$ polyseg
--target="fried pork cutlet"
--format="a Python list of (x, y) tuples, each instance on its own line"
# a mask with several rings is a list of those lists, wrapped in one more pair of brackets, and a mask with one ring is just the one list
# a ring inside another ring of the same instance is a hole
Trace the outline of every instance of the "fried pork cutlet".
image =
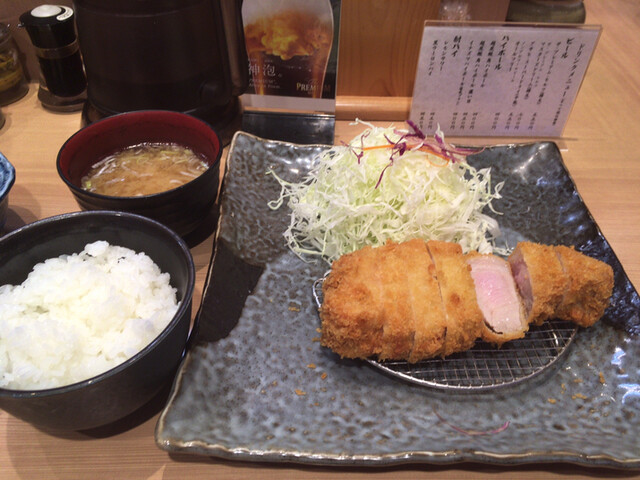
[(528, 322), (538, 325), (551, 318), (557, 318), (573, 322), (584, 327), (592, 326), (604, 313), (613, 289), (613, 269), (607, 264), (583, 254), (570, 247), (544, 245), (528, 242), (521, 242), (509, 257), (512, 272), (525, 306)]
[(469, 266), (466, 262), (459, 244), (437, 241), (428, 241), (427, 246), (435, 266), (436, 277), (440, 288), (440, 294), (446, 317), (446, 329), (444, 345), (440, 355), (447, 356), (453, 353), (464, 351), (472, 347), (482, 331), (483, 317), (478, 305), (475, 293), (475, 289)]
[(393, 359), (415, 362), (436, 356), (445, 356), (471, 348), (479, 337), (496, 345), (523, 336), (530, 322), (539, 323), (550, 318), (558, 318), (574, 322), (581, 326), (590, 326), (602, 316), (609, 302), (613, 287), (613, 271), (607, 264), (584, 255), (568, 247), (551, 247), (529, 243), (519, 244), (508, 262), (495, 256), (475, 253), (463, 255), (460, 245), (435, 241), (414, 240), (398, 244), (391, 242), (380, 248), (367, 247), (337, 259), (323, 285), (324, 300), (320, 310), (322, 325), (322, 343), (343, 357)]
[(471, 267), (471, 275), (474, 281), (477, 300), (484, 317), (484, 327), (481, 333), (482, 339), (493, 344), (500, 345), (508, 341), (524, 337), (528, 327), (528, 323), (524, 311), (523, 303), (517, 291), (516, 285), (508, 261), (493, 255), (484, 255), (476, 252), (472, 252), (466, 255), (467, 262)]
[(330, 348), (345, 358), (365, 358), (382, 353), (385, 289), (378, 266), (379, 254), (371, 247), (365, 247), (355, 252), (342, 256), (332, 264), (331, 274), (323, 282), (323, 304), (321, 309), (322, 327), (322, 344)]
[(407, 270), (406, 261), (399, 252), (407, 248), (406, 244), (388, 243), (376, 250), (378, 254), (377, 258), (380, 286), (383, 292), (383, 318), (382, 347), (378, 356), (381, 360), (403, 358), (408, 358), (412, 349), (415, 330), (412, 320), (413, 316), (412, 298), (409, 289), (406, 272)]
[(572, 248), (564, 246), (555, 246), (554, 249), (562, 265), (566, 281), (562, 298), (555, 312), (557, 318), (573, 322), (583, 327), (589, 327), (601, 318), (609, 304), (614, 282), (612, 266), (598, 260), (585, 255)]
[(508, 258), (513, 276), (524, 304), (527, 323), (535, 325), (539, 325), (554, 317), (556, 310), (562, 299), (567, 280), (561, 263), (552, 246), (529, 242), (520, 242)]
[[(404, 263), (403, 271), (407, 281), (407, 291), (412, 309), (411, 324), (415, 332), (411, 351), (407, 359), (410, 363), (439, 355), (443, 351), (447, 324), (434, 265), (426, 245), (422, 240), (414, 239), (403, 244), (403, 248), (396, 249)], [(405, 266), (411, 264), (411, 269)]]
[[(432, 273), (433, 265), (425, 244), (421, 239), (400, 244), (392, 243), (374, 249), (368, 247), (343, 256), (332, 265), (332, 271), (325, 281), (323, 287), (324, 302), (321, 309), (322, 325), (322, 344), (348, 358), (364, 358), (374, 355), (381, 359), (412, 358), (421, 359), (435, 355), (443, 349), (445, 321), (438, 285)], [(413, 264), (414, 268), (407, 268), (407, 264)]]

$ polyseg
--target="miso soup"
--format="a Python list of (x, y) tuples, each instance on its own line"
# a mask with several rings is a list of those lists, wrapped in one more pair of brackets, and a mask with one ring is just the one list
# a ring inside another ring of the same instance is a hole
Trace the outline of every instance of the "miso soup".
[(82, 188), (91, 192), (112, 196), (140, 196), (158, 193), (176, 188), (198, 177), (208, 169), (208, 165), (201, 156), (197, 154), (189, 148), (177, 144), (163, 143), (145, 143), (126, 148), (108, 156), (94, 164), (81, 181)]

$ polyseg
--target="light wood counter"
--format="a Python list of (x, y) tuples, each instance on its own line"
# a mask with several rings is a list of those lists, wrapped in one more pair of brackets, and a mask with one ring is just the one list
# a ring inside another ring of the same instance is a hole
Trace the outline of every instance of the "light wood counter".
[[(150, 406), (147, 416), (140, 419), (138, 423), (116, 431), (109, 429), (90, 435), (80, 433), (54, 434), (43, 432), (0, 411), (0, 479), (99, 479), (272, 478), (369, 478), (407, 479), (422, 478), (511, 478), (534, 479), (601, 477), (640, 478), (640, 472), (622, 472), (565, 465), (534, 465), (507, 468), (470, 464), (445, 466), (413, 465), (396, 467), (340, 469), (286, 465), (239, 463), (207, 458), (167, 454), (154, 444), (154, 430), (161, 404)], [(640, 65), (636, 54), (640, 49), (640, 3), (633, 0), (598, 1), (587, 0), (588, 23), (605, 25), (603, 33), (562, 139), (557, 140), (565, 161), (583, 199), (622, 263), (633, 284), (640, 288)], [(9, 216), (5, 230), (11, 230), (38, 219), (79, 209), (70, 193), (58, 177), (55, 167), (56, 152), (67, 138), (80, 127), (80, 114), (54, 114), (43, 109), (36, 98), (37, 86), (33, 85), (28, 95), (16, 103), (2, 109), (8, 121), (0, 131), (0, 149), (16, 167), (17, 179), (9, 198)], [(361, 110), (357, 98), (338, 98), (338, 118), (349, 118), (360, 110), (385, 121), (407, 108), (407, 99), (381, 99), (379, 109), (370, 106), (370, 98)], [(198, 269), (194, 309), (199, 304), (211, 250), (211, 237), (191, 249)], [(336, 129), (336, 142), (353, 137), (362, 128), (340, 119)], [(514, 139), (451, 139), (456, 143), (506, 143)]]

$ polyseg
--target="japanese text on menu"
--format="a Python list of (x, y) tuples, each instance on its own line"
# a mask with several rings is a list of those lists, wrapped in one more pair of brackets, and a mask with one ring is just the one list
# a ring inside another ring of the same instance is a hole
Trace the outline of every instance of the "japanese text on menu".
[(447, 135), (476, 136), (560, 136), (570, 112), (599, 36), (600, 28), (556, 27), (427, 25), (424, 32), (415, 84), (410, 118), (426, 133), (433, 132), (439, 126)]

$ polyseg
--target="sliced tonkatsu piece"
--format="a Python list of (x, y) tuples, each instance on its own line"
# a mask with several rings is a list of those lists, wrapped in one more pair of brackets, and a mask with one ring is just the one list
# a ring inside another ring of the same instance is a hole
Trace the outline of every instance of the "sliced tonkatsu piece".
[(562, 265), (567, 280), (563, 295), (555, 313), (558, 318), (573, 322), (582, 327), (587, 327), (592, 325), (601, 318), (609, 304), (614, 284), (613, 269), (606, 263), (583, 254), (570, 247), (562, 246), (556, 246), (554, 249)]
[(366, 358), (380, 353), (382, 349), (382, 336), (384, 321), (384, 311), (383, 304), (385, 297), (384, 286), (379, 274), (378, 255), (372, 247), (365, 247), (355, 252), (342, 256), (333, 263), (331, 272), (323, 284), (323, 302), (320, 312), (322, 323), (321, 343), (343, 357), (352, 358)]
[(562, 266), (552, 246), (529, 242), (520, 242), (508, 258), (512, 274), (523, 301), (527, 323), (535, 325), (539, 325), (555, 316), (556, 309), (562, 299), (567, 279)]
[(473, 346), (476, 340), (480, 337), (484, 322), (483, 315), (477, 303), (474, 283), (471, 276), (470, 267), (466, 262), (460, 244), (437, 241), (428, 241), (427, 246), (435, 266), (436, 276), (445, 313), (447, 326), (446, 330), (444, 347), (440, 354), (444, 356), (467, 350)]
[(410, 303), (412, 307), (412, 316), (411, 323), (414, 330), (413, 346), (407, 360), (412, 363), (439, 355), (443, 351), (446, 326), (446, 318), (435, 273), (435, 266), (432, 261), (425, 242), (421, 240), (416, 239), (406, 242), (398, 251), (404, 262), (404, 271), (407, 282), (407, 294), (410, 298)]
[(406, 273), (409, 266), (400, 252), (406, 248), (405, 244), (392, 243), (390, 242), (376, 249), (377, 256), (376, 260), (382, 294), (383, 329), (382, 334), (382, 347), (378, 356), (380, 360), (391, 359), (405, 359), (409, 357), (413, 344), (414, 334), (412, 305)]
[(484, 318), (484, 327), (481, 333), (482, 340), (499, 345), (508, 341), (524, 337), (529, 325), (525, 315), (522, 301), (519, 294), (508, 262), (500, 257), (472, 252), (466, 255), (466, 261), (471, 267), (471, 275), (474, 282), (477, 301)]

